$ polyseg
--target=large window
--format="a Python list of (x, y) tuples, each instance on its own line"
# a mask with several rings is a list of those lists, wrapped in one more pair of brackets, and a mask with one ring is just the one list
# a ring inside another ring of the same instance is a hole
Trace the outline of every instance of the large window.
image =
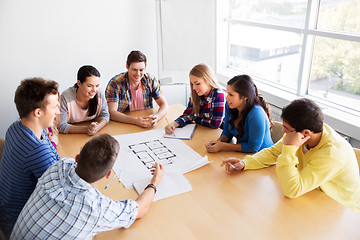
[(359, 116), (360, 112), (360, 0), (286, 0), (282, 1), (274, 0), (229, 0), (227, 15), (224, 20), (227, 25), (227, 46), (226, 67), (241, 73), (245, 73), (265, 83), (298, 95), (316, 98), (323, 102), (340, 107)]

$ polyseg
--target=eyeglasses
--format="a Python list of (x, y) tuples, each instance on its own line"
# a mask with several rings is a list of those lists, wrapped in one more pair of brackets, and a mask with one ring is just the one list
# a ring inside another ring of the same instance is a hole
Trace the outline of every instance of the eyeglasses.
[(284, 124), (283, 127), (283, 128), (290, 133), (293, 132), (297, 131), (295, 129), (291, 129), (287, 128)]

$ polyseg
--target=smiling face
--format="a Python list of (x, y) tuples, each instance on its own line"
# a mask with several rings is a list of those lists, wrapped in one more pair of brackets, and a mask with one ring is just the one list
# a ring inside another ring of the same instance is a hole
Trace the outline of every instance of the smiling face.
[(130, 66), (127, 65), (128, 75), (130, 84), (139, 84), (145, 73), (146, 67), (146, 66), (145, 62), (134, 62), (130, 64)]
[(234, 88), (230, 85), (227, 85), (226, 91), (227, 93), (226, 100), (230, 108), (232, 109), (236, 108), (240, 110), (245, 106), (246, 102), (246, 98), (242, 96), (240, 96), (240, 94), (236, 92)]
[(41, 124), (43, 128), (52, 127), (53, 127), (55, 118), (60, 112), (59, 108), (60, 106), (58, 98), (58, 94), (48, 94), (45, 99), (45, 107), (41, 108), (40, 109), (41, 114), (40, 119)]
[(191, 87), (196, 93), (199, 96), (206, 96), (210, 93), (211, 89), (211, 88), (210, 84), (205, 81), (204, 78), (200, 77), (192, 76), (194, 75), (189, 75)]
[(97, 93), (99, 89), (100, 83), (100, 78), (96, 76), (90, 76), (85, 78), (87, 79), (82, 83), (78, 80), (77, 83), (78, 87), (77, 93), (78, 93), (80, 98), (85, 100), (89, 100), (93, 98)]

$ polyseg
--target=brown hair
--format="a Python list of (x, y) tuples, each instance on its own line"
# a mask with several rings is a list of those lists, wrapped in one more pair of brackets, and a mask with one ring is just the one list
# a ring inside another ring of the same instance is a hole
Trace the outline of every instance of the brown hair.
[(47, 103), (46, 100), (46, 96), (49, 94), (55, 94), (53, 95), (59, 94), (58, 89), (58, 83), (54, 81), (50, 80), (45, 80), (42, 78), (29, 78), (22, 81), (20, 85), (16, 89), (14, 101), (18, 112), (21, 119), (22, 118), (27, 117), (31, 112), (38, 108), (44, 109)]
[(144, 62), (146, 66), (147, 62), (147, 60), (145, 55), (140, 51), (136, 50), (134, 50), (130, 52), (127, 58), (127, 59), (126, 63), (129, 68), (131, 64), (135, 62)]
[[(221, 88), (218, 83), (217, 81), (214, 73), (208, 65), (204, 64), (198, 64), (192, 68), (189, 74), (190, 75), (192, 75), (196, 77), (203, 78), (207, 84), (208, 83), (212, 88), (216, 89), (220, 89)], [(200, 98), (192, 87), (191, 83), (190, 82), (191, 94), (191, 102), (193, 106), (193, 110), (194, 114), (198, 114), (200, 109)]]
[(84, 145), (79, 155), (76, 169), (76, 173), (83, 179), (88, 183), (92, 183), (104, 177), (110, 171), (114, 164), (120, 149), (120, 145), (113, 137), (108, 134), (102, 134), (94, 137)]

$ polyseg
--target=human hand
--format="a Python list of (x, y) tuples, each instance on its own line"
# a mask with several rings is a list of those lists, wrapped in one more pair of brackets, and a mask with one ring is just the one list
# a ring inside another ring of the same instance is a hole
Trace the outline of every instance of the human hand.
[[(224, 159), (222, 163), (221, 162), (221, 167), (224, 166), (225, 166), (225, 171), (226, 169), (227, 174), (231, 174), (233, 171), (237, 171), (236, 170), (234, 167), (238, 168), (237, 169), (237, 170), (241, 170), (245, 167), (245, 163), (241, 160), (236, 158), (227, 158), (229, 159)], [(233, 166), (229, 165), (232, 164)]]
[(209, 141), (205, 146), (206, 150), (210, 153), (214, 153), (218, 152), (222, 150), (222, 142), (220, 141)]
[(56, 144), (54, 145), (58, 145), (58, 136), (52, 132), (51, 131), (48, 135), (50, 141), (54, 143)]
[(165, 126), (165, 131), (167, 134), (171, 134), (175, 131), (176, 127), (180, 126), (178, 125), (180, 124), (175, 121), (171, 123), (170, 126), (168, 125)]
[(92, 122), (89, 126), (88, 125), (87, 134), (92, 136), (93, 135), (99, 131), (99, 125), (98, 127), (99, 123), (97, 122)]
[(164, 172), (162, 164), (161, 164), (157, 162), (156, 161), (151, 170), (151, 173), (153, 176), (150, 183), (157, 187), (164, 174)]
[(310, 136), (304, 136), (302, 133), (294, 131), (295, 132), (289, 132), (285, 134), (284, 141), (284, 145), (290, 145), (299, 147), (303, 144), (310, 139)]
[(141, 127), (148, 128), (152, 127), (151, 118), (147, 116), (143, 116), (141, 117), (137, 117), (136, 120), (136, 125), (140, 126)]
[(148, 116), (153, 127), (154, 126), (155, 126), (158, 121), (159, 121), (159, 117), (155, 114), (152, 114)]

